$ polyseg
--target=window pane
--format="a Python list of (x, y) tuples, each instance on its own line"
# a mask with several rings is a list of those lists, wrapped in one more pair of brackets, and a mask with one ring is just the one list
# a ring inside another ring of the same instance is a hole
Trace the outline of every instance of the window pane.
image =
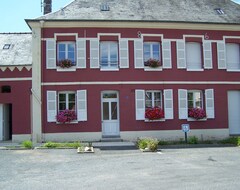
[(68, 52), (74, 52), (75, 50), (75, 45), (73, 44), (68, 44)]
[(117, 116), (118, 112), (117, 114), (117, 102), (111, 102), (111, 119), (113, 120), (117, 120), (118, 119)]
[(157, 43), (152, 45), (154, 53), (155, 52), (159, 52), (159, 44)]
[(194, 107), (193, 98), (193, 93), (192, 92), (188, 92), (188, 108), (190, 109)]
[(73, 93), (69, 94), (68, 93), (68, 97), (69, 101), (74, 101), (75, 103), (75, 94)]
[(103, 120), (109, 120), (109, 103), (107, 102), (103, 102)]
[(59, 94), (59, 100), (60, 102), (64, 101), (65, 103), (66, 99), (66, 94)]
[(58, 59), (59, 61), (65, 59), (66, 59), (65, 52), (59, 52), (58, 55)]
[(62, 111), (66, 109), (66, 103), (59, 103), (59, 111)]
[(150, 52), (150, 44), (144, 44), (144, 52)]
[(117, 94), (115, 93), (105, 93), (104, 95), (103, 93), (103, 98), (117, 98)]
[(201, 93), (199, 92), (195, 92), (195, 107), (198, 108), (202, 108), (201, 97)]
[(60, 52), (61, 51), (65, 52), (65, 44), (58, 44), (58, 48)]
[(161, 93), (159, 92), (154, 92), (154, 107), (161, 107)]
[(150, 51), (150, 44), (144, 44), (144, 61), (148, 61), (146, 60), (150, 59), (151, 56)]
[(76, 111), (75, 102), (71, 103), (69, 103), (69, 110), (71, 110)]

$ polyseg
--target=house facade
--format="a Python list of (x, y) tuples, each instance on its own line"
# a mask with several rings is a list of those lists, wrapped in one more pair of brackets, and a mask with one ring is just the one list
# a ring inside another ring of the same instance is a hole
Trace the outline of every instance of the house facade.
[(31, 132), (31, 98), (32, 74), (31, 70), (32, 66), (32, 50), (31, 46), (32, 38), (32, 33), (5, 33), (0, 35), (0, 100), (0, 141), (12, 140), (23, 139), (29, 139)]
[(134, 140), (139, 137), (148, 136), (169, 140), (178, 140), (183, 137), (181, 124), (189, 124), (191, 129), (190, 135), (194, 135), (204, 140), (211, 139), (222, 139), (232, 135), (240, 135), (240, 81), (239, 77), (240, 65), (240, 6), (230, 1), (195, 1), (185, 0), (180, 2), (175, 0), (170, 4), (168, 0), (156, 1), (128, 1), (124, 3), (118, 0), (110, 1), (101, 1), (76, 0), (59, 11), (47, 14), (36, 19), (25, 20), (32, 30), (32, 63), (31, 106), (29, 106), (29, 115), (30, 131), (26, 130), (21, 134), (14, 136), (16, 141), (27, 137), (38, 142), (51, 140), (56, 141), (92, 140), (97, 141), (103, 138), (116, 137), (125, 140)]

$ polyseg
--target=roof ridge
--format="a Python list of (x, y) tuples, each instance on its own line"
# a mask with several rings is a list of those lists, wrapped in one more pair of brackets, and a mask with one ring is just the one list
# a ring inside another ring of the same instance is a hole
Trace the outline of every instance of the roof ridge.
[(4, 33), (0, 33), (1, 34), (7, 35), (8, 34), (32, 34), (32, 32), (2, 32)]

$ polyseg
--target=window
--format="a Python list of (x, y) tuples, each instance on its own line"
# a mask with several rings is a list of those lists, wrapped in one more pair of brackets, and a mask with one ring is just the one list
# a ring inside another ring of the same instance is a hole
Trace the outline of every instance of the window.
[(144, 45), (143, 49), (144, 53), (144, 63), (148, 61), (149, 59), (153, 59), (160, 60), (160, 43), (156, 42), (145, 42)]
[(4, 93), (11, 93), (11, 86), (2, 86), (1, 88), (1, 92)]
[(188, 109), (195, 108), (203, 108), (203, 96), (202, 91), (188, 91)]
[(227, 69), (232, 70), (240, 70), (240, 45), (236, 43), (227, 43), (226, 46), (226, 57), (227, 65)]
[(186, 59), (187, 69), (192, 70), (197, 70), (202, 69), (202, 57), (201, 48), (201, 44), (196, 42), (186, 42)]
[(75, 92), (60, 92), (58, 98), (59, 98), (58, 101), (58, 109), (59, 111), (63, 111), (67, 109), (70, 110), (76, 111), (76, 106), (75, 108), (76, 102), (76, 96)]
[(159, 119), (172, 119), (174, 118), (173, 113), (173, 90), (171, 89), (157, 90), (148, 90), (146, 91), (142, 89), (138, 89), (136, 90), (135, 91), (135, 104), (136, 108), (135, 112), (136, 114), (136, 120), (142, 120), (146, 121), (146, 119), (152, 120)]
[(162, 108), (162, 95), (161, 91), (146, 91), (145, 96), (145, 108), (150, 108), (157, 107)]
[(220, 8), (216, 8), (215, 10), (217, 14), (221, 15), (225, 14), (223, 10)]
[(100, 45), (100, 62), (101, 68), (109, 69), (113, 69), (118, 68), (118, 43), (116, 42), (101, 42)]
[(3, 49), (6, 50), (10, 49), (11, 45), (12, 44), (4, 44)]
[(75, 43), (73, 42), (62, 42), (58, 43), (58, 53), (57, 51), (58, 57), (58, 62), (62, 60), (69, 59), (67, 60), (71, 60), (72, 64), (72, 65), (76, 65), (75, 47)]
[(47, 91), (47, 121), (50, 122), (56, 122), (57, 120), (56, 116), (62, 111), (66, 110), (67, 109), (71, 111), (75, 111), (77, 118), (78, 121), (87, 121), (87, 91), (85, 90), (79, 90), (75, 91), (66, 91), (62, 92), (52, 91)]
[(215, 118), (214, 103), (214, 89), (205, 89), (204, 91), (200, 90), (194, 90), (178, 89), (178, 93), (179, 119), (184, 119), (195, 118), (196, 120), (204, 118), (213, 119)]

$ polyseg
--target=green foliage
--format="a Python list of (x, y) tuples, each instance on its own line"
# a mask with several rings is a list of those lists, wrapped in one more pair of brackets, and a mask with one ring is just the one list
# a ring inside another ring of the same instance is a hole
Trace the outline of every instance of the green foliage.
[(221, 141), (220, 142), (220, 143), (225, 144), (232, 144), (238, 146), (240, 146), (240, 137), (232, 137), (225, 139)]
[(60, 143), (54, 142), (48, 141), (50, 142), (46, 142), (43, 146), (43, 147), (52, 148), (77, 148), (82, 146), (80, 142), (66, 143)]
[(158, 143), (158, 145), (170, 145), (171, 143), (172, 142), (164, 141), (160, 140)]
[(139, 139), (137, 143), (139, 149), (144, 149), (142, 150), (147, 149), (148, 149), (153, 152), (157, 151), (159, 141), (157, 139), (153, 138), (141, 138), (143, 139)]
[(21, 145), (25, 148), (32, 149), (33, 147), (33, 143), (31, 141), (27, 140), (25, 141), (23, 141)]
[(198, 138), (195, 136), (190, 136), (188, 139), (188, 144), (198, 144)]

